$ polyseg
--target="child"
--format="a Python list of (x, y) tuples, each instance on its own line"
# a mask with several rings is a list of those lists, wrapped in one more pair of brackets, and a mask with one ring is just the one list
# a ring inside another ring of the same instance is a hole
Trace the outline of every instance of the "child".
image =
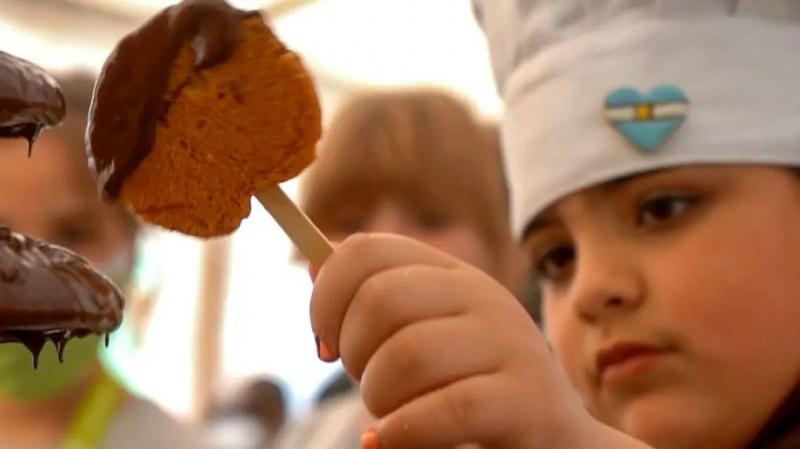
[[(482, 124), (464, 104), (446, 94), (432, 90), (409, 90), (364, 93), (353, 98), (333, 118), (320, 148), (318, 157), (301, 181), (301, 205), (327, 237), (338, 242), (357, 232), (383, 232), (403, 235), (428, 244), (476, 267), (496, 278), (513, 291), (517, 291), (525, 265), (522, 255), (513, 242), (508, 221), (507, 196), (495, 128)], [(288, 449), (333, 449), (357, 447), (362, 428), (375, 420), (365, 410), (359, 396), (354, 392), (327, 402), (286, 435), (280, 447)]]
[[(128, 395), (98, 363), (98, 338), (88, 337), (71, 341), (66, 348), (63, 365), (59, 363), (53, 346), (48, 344), (41, 355), (38, 371), (33, 369), (30, 353), (20, 345), (0, 345), (0, 447), (27, 448), (200, 448), (207, 447), (196, 431), (185, 427), (167, 416), (151, 403)], [(101, 203), (85, 161), (83, 141), (92, 83), (90, 78), (75, 76), (62, 81), (69, 111), (63, 127), (44, 132), (37, 141), (31, 159), (27, 155), (26, 141), (0, 140), (0, 221), (21, 232), (71, 249), (84, 256), (125, 291), (131, 276), (137, 227), (135, 220), (120, 207)]]
[(507, 284), (516, 286), (521, 275), (517, 249), (509, 230), (507, 189), (500, 158), (496, 128), (482, 124), (464, 104), (447, 94), (432, 89), (366, 93), (357, 95), (344, 106), (328, 128), (317, 159), (302, 179), (300, 203), (308, 215), (332, 241), (340, 241), (357, 232), (390, 232), (405, 235), (427, 243), (472, 264)]
[(489, 39), (496, 78), (507, 107), (502, 132), (511, 187), (512, 224), (542, 279), (546, 339), (553, 352), (510, 294), (489, 277), (432, 248), (394, 236), (367, 234), (347, 239), (318, 271), (312, 299), (312, 325), (323, 360), (341, 359), (350, 373), (361, 380), (361, 396), (380, 421), (362, 435), (364, 448), (450, 448), (465, 442), (488, 448), (719, 448), (800, 448), (800, 325), (800, 174), (800, 90), (796, 85), (800, 75), (800, 3), (793, 1), (535, 1), (477, 0), (475, 8)]

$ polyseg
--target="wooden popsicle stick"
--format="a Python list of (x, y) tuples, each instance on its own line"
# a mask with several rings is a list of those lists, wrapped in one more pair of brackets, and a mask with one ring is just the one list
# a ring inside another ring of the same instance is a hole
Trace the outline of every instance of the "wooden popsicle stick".
[(255, 196), (261, 204), (272, 216), (300, 251), (315, 267), (319, 268), (333, 251), (331, 244), (313, 223), (284, 192), (279, 186), (275, 185), (256, 192)]

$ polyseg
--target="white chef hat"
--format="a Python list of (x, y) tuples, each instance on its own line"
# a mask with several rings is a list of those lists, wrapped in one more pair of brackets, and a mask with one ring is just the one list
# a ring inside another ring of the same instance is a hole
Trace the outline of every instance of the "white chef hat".
[(583, 188), (616, 178), (661, 168), (696, 163), (749, 163), (800, 166), (800, 0), (473, 0), (475, 12), (487, 36), (497, 85), (507, 109), (502, 129), (512, 200), (512, 221), (516, 236), (522, 237), (529, 222), (553, 202)]

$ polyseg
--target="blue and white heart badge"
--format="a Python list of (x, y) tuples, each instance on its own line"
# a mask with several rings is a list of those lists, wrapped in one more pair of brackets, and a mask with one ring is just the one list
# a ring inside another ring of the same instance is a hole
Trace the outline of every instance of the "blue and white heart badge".
[(683, 91), (678, 87), (670, 85), (662, 85), (654, 88), (647, 94), (643, 94), (636, 90), (628, 87), (618, 89), (610, 93), (606, 98), (605, 107), (606, 117), (623, 136), (641, 151), (648, 153), (656, 150), (676, 131), (686, 118), (689, 108), (689, 102)]

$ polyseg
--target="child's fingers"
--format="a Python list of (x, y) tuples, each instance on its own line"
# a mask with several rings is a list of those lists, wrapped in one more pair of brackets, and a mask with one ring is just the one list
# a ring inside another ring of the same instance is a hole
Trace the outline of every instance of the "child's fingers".
[(352, 299), (363, 282), (376, 273), (398, 266), (413, 264), (433, 265), (445, 268), (458, 266), (458, 262), (453, 258), (410, 239), (388, 234), (360, 234), (349, 238), (339, 246), (320, 269), (317, 276), (311, 299), (311, 322), (314, 333), (320, 340), (321, 353), (327, 355), (326, 359), (334, 360), (339, 357), (339, 334), (342, 321)]
[(366, 405), (375, 416), (382, 417), (401, 407), (405, 403), (435, 390), (470, 377), (496, 373), (503, 367), (503, 351), (485, 341), (489, 337), (486, 327), (475, 317), (458, 316), (423, 321), (404, 327), (384, 342), (370, 360), (361, 380), (361, 392)]
[[(308, 271), (310, 277), (313, 283), (316, 278), (319, 271), (320, 267), (309, 261), (307, 265)], [(337, 241), (331, 241), (330, 244), (334, 250), (341, 244)]]
[(354, 297), (342, 322), (339, 341), (341, 356), (345, 367), (352, 376), (358, 379), (371, 356), (385, 340), (403, 327), (418, 321), (459, 315), (466, 313), (466, 307), (460, 294), (462, 285), (459, 270), (419, 265), (409, 265), (387, 269), (372, 276), (361, 285)]
[(310, 261), (308, 264), (308, 270), (310, 278), (311, 278), (312, 282), (315, 281), (319, 268), (312, 263)]
[[(521, 436), (513, 435), (507, 424), (515, 421), (508, 414), (525, 412), (504, 400), (502, 392), (498, 390), (496, 381), (489, 375), (471, 377), (444, 387), (414, 400), (381, 419), (374, 428), (381, 449), (450, 449), (460, 444), (477, 443), (486, 448), (496, 448), (513, 447), (510, 443)], [(528, 398), (533, 402), (537, 398)]]

